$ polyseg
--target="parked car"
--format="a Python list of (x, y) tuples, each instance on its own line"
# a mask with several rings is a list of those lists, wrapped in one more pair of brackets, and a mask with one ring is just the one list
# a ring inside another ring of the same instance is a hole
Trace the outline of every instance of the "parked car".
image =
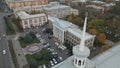
[(7, 35), (3, 34), (3, 38), (4, 37)]
[(59, 45), (58, 42), (55, 42), (55, 45)]
[(51, 66), (55, 66), (54, 65), (53, 61), (50, 61)]
[(55, 60), (57, 59), (52, 58), (54, 59), (52, 59), (55, 64), (59, 63)]
[(62, 57), (57, 57), (61, 60), (59, 61), (62, 61)]

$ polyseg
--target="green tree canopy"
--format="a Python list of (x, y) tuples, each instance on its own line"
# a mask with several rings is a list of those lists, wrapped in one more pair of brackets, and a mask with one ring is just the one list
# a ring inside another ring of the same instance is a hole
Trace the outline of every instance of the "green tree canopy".
[(104, 31), (104, 20), (102, 19), (94, 19), (92, 20), (88, 23), (87, 30), (92, 29), (96, 29), (98, 33), (103, 33)]

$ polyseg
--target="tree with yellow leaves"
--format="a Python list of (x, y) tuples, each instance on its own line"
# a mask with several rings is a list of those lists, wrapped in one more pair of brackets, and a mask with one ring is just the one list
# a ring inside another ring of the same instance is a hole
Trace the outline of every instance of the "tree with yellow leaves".
[(97, 30), (93, 28), (91, 29), (88, 30), (88, 31), (90, 34), (97, 35)]
[(98, 34), (96, 38), (98, 42), (103, 44), (106, 38), (106, 35), (103, 33), (99, 33), (101, 34)]

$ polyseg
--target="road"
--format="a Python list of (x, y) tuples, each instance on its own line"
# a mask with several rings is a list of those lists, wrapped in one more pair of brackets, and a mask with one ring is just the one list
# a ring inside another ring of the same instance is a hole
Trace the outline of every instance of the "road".
[[(4, 15), (8, 15), (10, 13), (1, 13), (0, 11), (0, 39), (1, 37), (0, 44), (0, 68), (14, 68), (10, 66), (12, 66), (12, 62), (10, 53), (8, 45), (6, 38), (7, 37), (3, 37), (3, 34), (6, 34), (6, 28), (4, 20), (3, 16), (4, 18)], [(4, 50), (5, 49), (7, 53), (4, 55), (2, 54), (2, 50)]]

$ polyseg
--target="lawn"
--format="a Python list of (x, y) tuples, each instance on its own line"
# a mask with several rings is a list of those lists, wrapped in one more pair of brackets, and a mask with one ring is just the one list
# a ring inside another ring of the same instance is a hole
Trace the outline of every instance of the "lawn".
[(4, 18), (5, 20), (7, 30), (7, 34), (10, 35), (15, 34), (15, 30), (13, 28), (11, 19), (7, 17)]
[[(30, 63), (31, 59), (33, 59), (37, 61), (37, 68), (40, 64), (41, 65), (45, 64), (49, 61), (45, 59), (48, 58), (50, 57), (48, 56), (45, 58), (46, 52), (47, 54), (47, 48), (46, 50), (45, 48), (40, 51), (40, 52), (30, 55), (27, 54), (26, 57), (28, 62)], [(39, 60), (36, 59), (36, 55), (39, 54), (43, 55), (41, 56), (43, 57)]]
[(9, 44), (9, 48), (12, 58), (15, 68), (18, 68), (18, 64), (17, 60), (13, 47), (12, 41), (9, 40), (8, 42)]
[(36, 38), (35, 37), (32, 41), (32, 42), (29, 43), (24, 41), (25, 40), (19, 39), (19, 40), (21, 47), (24, 48), (29, 45), (35, 43), (40, 43), (40, 41)]

